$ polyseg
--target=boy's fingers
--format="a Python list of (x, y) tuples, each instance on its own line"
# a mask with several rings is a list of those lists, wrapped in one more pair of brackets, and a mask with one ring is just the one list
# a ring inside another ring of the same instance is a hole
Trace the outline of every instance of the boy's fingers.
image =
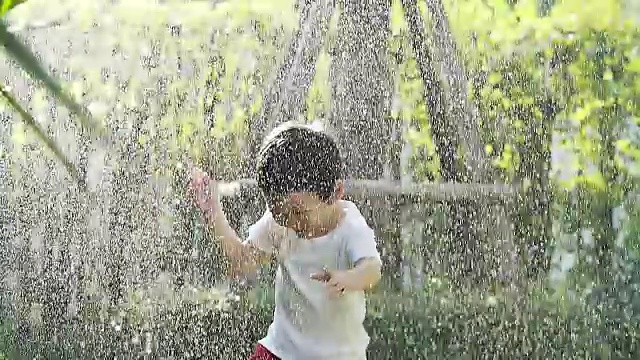
[(323, 281), (323, 282), (326, 281), (326, 274), (322, 273), (313, 273), (315, 274), (311, 274), (310, 277), (312, 280)]
[(340, 287), (332, 286), (334, 287), (330, 287), (329, 292), (329, 293), (331, 297), (339, 297), (343, 295), (344, 293), (344, 288)]
[(207, 177), (207, 173), (200, 169), (196, 167), (192, 167), (194, 168), (191, 168), (191, 173), (190, 173), (192, 181), (193, 180), (199, 182), (203, 180)]
[(311, 275), (311, 279), (319, 281), (328, 282), (331, 278), (331, 274), (325, 269), (324, 268), (322, 272), (315, 273)]
[(196, 179), (199, 175), (199, 169), (195, 167), (192, 167), (190, 170), (190, 175), (192, 179)]

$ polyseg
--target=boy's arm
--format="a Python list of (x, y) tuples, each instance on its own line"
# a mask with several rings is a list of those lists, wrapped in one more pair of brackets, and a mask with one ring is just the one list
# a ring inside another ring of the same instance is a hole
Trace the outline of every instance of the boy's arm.
[(326, 269), (322, 272), (310, 275), (312, 279), (324, 282), (327, 284), (330, 293), (334, 295), (338, 295), (345, 291), (362, 291), (371, 289), (381, 280), (381, 260), (376, 245), (374, 233), (369, 227), (363, 224), (362, 228), (350, 238), (347, 244), (347, 252), (350, 259), (354, 265), (351, 269), (342, 271), (331, 271)]
[(249, 241), (243, 242), (229, 223), (225, 215), (218, 195), (216, 182), (205, 172), (197, 168), (193, 168), (187, 190), (187, 195), (192, 198), (196, 205), (201, 210), (207, 224), (213, 231), (215, 238), (220, 241), (224, 254), (229, 257), (232, 273), (238, 275), (245, 274), (256, 270), (257, 265), (271, 259), (268, 253), (272, 253), (272, 246), (269, 235), (269, 225), (268, 218), (264, 217), (249, 229)]
[(381, 262), (379, 257), (376, 256), (372, 257), (366, 257), (359, 260), (355, 265), (355, 267), (349, 270), (345, 274), (348, 280), (346, 290), (357, 291), (364, 290), (368, 290), (374, 287), (381, 279)]
[(368, 290), (374, 287), (381, 279), (381, 259), (377, 247), (375, 233), (366, 223), (362, 218), (362, 223), (359, 229), (349, 241), (347, 244), (347, 251), (351, 261), (354, 265), (352, 269), (348, 270), (345, 275), (345, 290)]
[(379, 256), (362, 257), (352, 269), (344, 271), (333, 271), (325, 270), (322, 272), (310, 275), (315, 280), (325, 282), (331, 295), (340, 295), (346, 291), (365, 291), (374, 287), (381, 280), (381, 262)]
[(253, 237), (261, 236), (265, 237), (264, 241), (256, 238), (245, 242), (238, 236), (236, 232), (230, 225), (220, 206), (217, 211), (212, 210), (205, 213), (205, 219), (207, 223), (213, 231), (215, 237), (220, 241), (223, 252), (229, 258), (231, 267), (231, 273), (235, 275), (248, 274), (256, 271), (258, 266), (269, 262), (271, 258), (270, 254), (256, 245), (262, 242), (266, 241), (267, 233), (253, 234)]

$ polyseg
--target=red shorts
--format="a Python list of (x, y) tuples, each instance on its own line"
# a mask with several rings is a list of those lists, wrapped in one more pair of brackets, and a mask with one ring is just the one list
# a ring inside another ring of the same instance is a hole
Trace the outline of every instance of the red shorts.
[(254, 352), (249, 358), (248, 360), (281, 360), (273, 354), (266, 348), (260, 344), (258, 344)]

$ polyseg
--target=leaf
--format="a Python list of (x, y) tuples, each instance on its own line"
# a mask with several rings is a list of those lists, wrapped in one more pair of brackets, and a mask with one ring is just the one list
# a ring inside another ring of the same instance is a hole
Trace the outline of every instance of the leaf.
[(485, 152), (488, 156), (489, 155), (493, 154), (494, 149), (492, 144), (486, 144), (485, 147)]
[(35, 80), (39, 81), (51, 92), (55, 95), (56, 99), (71, 111), (77, 115), (81, 125), (93, 136), (99, 138), (103, 136), (103, 130), (94, 123), (88, 110), (77, 102), (67, 93), (63, 89), (60, 83), (49, 74), (35, 56), (31, 50), (12, 33), (8, 29), (6, 22), (0, 19), (0, 42), (4, 47), (6, 52), (19, 63), (23, 70), (30, 74)]
[(577, 109), (573, 115), (573, 120), (579, 123), (582, 122), (589, 116), (591, 112), (589, 108), (585, 107), (581, 107)]
[(78, 171), (73, 164), (64, 154), (53, 139), (46, 134), (46, 133), (29, 112), (26, 111), (6, 88), (0, 86), (0, 94), (7, 102), (21, 117), (26, 126), (35, 132), (36, 135), (63, 165), (69, 173), (77, 182), (83, 188), (83, 180), (80, 176)]
[(628, 139), (621, 139), (616, 141), (616, 146), (618, 150), (622, 152), (626, 152), (630, 150), (631, 148), (631, 141)]
[(588, 185), (592, 186), (595, 190), (603, 191), (607, 189), (607, 183), (603, 175), (599, 172), (594, 172), (592, 173), (586, 174), (582, 176), (583, 181)]
[(8, 11), (21, 4), (27, 1), (25, 0), (0, 0), (0, 16), (5, 16)]
[(502, 80), (502, 74), (501, 74), (497, 72), (494, 72), (489, 75), (488, 80), (487, 80), (489, 84), (495, 85), (501, 82)]
[(13, 4), (13, 0), (5, 0), (1, 2), (0, 15), (0, 16), (4, 16), (12, 6)]
[(640, 73), (640, 58), (634, 58), (626, 65), (625, 70), (628, 71), (635, 73)]

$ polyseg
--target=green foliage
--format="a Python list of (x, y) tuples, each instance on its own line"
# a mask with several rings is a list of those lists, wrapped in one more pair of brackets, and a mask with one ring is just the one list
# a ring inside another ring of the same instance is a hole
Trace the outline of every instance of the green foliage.
[(64, 154), (54, 140), (49, 137), (28, 111), (24, 109), (11, 93), (6, 88), (0, 88), (0, 93), (6, 101), (22, 118), (26, 124), (36, 135), (63, 165), (69, 173), (76, 181), (81, 182), (80, 176), (77, 170), (73, 164)]
[[(61, 82), (46, 71), (43, 65), (26, 45), (10, 31), (4, 18), (8, 11), (27, 0), (5, 0), (0, 2), (0, 40), (5, 51), (9, 57), (13, 58), (20, 67), (53, 94), (60, 103), (76, 114), (82, 125), (90, 131), (91, 136), (103, 136), (99, 130), (90, 118), (90, 113), (80, 104), (72, 99), (67, 92), (63, 90)], [(20, 116), (26, 125), (34, 132), (36, 136), (45, 146), (64, 166), (67, 171), (81, 186), (84, 182), (75, 166), (62, 151), (52, 138), (47, 135), (42, 127), (37, 123), (32, 115), (22, 107), (18, 101), (3, 84), (1, 95), (5, 100)]]
[[(89, 112), (81, 105), (76, 102), (63, 90), (60, 82), (51, 76), (29, 48), (9, 30), (4, 19), (0, 19), (0, 40), (6, 53), (17, 62), (22, 69), (36, 80), (42, 83), (47, 89), (53, 93), (57, 100), (77, 115), (83, 125), (95, 135), (99, 135), (97, 129), (91, 121)], [(54, 155), (64, 166), (71, 176), (80, 184), (84, 183), (75, 167), (52, 138), (47, 135), (43, 129), (29, 112), (25, 110), (5, 86), (0, 83), (2, 97), (20, 116), (26, 125), (34, 132), (36, 136)], [(4, 16), (10, 9), (24, 1), (5, 1), (0, 3), (1, 9), (0, 16)]]
[(8, 360), (16, 357), (15, 350), (16, 333), (15, 324), (10, 321), (3, 316), (0, 320), (0, 360)]
[[(600, 249), (614, 242), (611, 224), (605, 223), (614, 207), (624, 202), (630, 219), (625, 226), (628, 249), (637, 250), (640, 237), (637, 205), (628, 198), (638, 173), (638, 140), (629, 129), (638, 121), (640, 58), (636, 48), (640, 40), (637, 24), (622, 21), (619, 5), (615, 0), (566, 0), (551, 8), (547, 17), (539, 17), (537, 1), (472, 0), (447, 2), (450, 19), (471, 79), (471, 95), (480, 109), (486, 150), (504, 181), (516, 180), (530, 154), (527, 141), (530, 131), (549, 127), (558, 141), (555, 148), (572, 155), (553, 164), (551, 172), (555, 187), (557, 214), (563, 214), (562, 231), (577, 234), (581, 229), (595, 228)], [(83, 15), (71, 18), (68, 25), (85, 32), (96, 19), (116, 19), (120, 30), (97, 32), (96, 41), (115, 48), (130, 57), (147, 59), (144, 76), (102, 80), (99, 67), (82, 59), (74, 65), (82, 73), (68, 85), (56, 84), (6, 31), (3, 44), (13, 41), (15, 58), (63, 104), (82, 115), (86, 112), (74, 102), (90, 106), (105, 123), (95, 126), (96, 134), (114, 134), (121, 128), (129, 129), (138, 154), (152, 158), (155, 172), (175, 175), (187, 155), (216, 167), (218, 175), (233, 177), (249, 120), (259, 112), (263, 95), (283, 54), (282, 50), (297, 25), (292, 1), (227, 1), (212, 8), (208, 3), (169, 1), (169, 6), (156, 6), (150, 1), (124, 2), (104, 10), (86, 1), (71, 2)], [(370, 359), (406, 359), (427, 357), (586, 358), (615, 354), (617, 358), (631, 358), (638, 354), (637, 333), (637, 299), (625, 299), (639, 282), (627, 279), (638, 267), (630, 264), (631, 270), (618, 273), (616, 285), (597, 287), (588, 305), (559, 300), (549, 295), (520, 294), (525, 299), (512, 302), (480, 296), (454, 300), (437, 292), (420, 296), (383, 294), (373, 300), (367, 326), (373, 336)], [(268, 299), (258, 306), (234, 303), (228, 313), (214, 302), (171, 300), (171, 305), (146, 306), (144, 297), (120, 308), (103, 308), (89, 302), (79, 317), (61, 326), (59, 342), (53, 344), (49, 330), (35, 326), (20, 351), (25, 357), (124, 358), (136, 358), (150, 353), (160, 357), (200, 358), (215, 355), (227, 359), (244, 358), (269, 325), (273, 311)], [(397, 57), (398, 98), (401, 104), (391, 116), (410, 125), (405, 136), (416, 149), (414, 162), (417, 178), (437, 178), (438, 166), (416, 64), (411, 52), (399, 6), (394, 4), (390, 48)], [(328, 66), (331, 58), (324, 51), (308, 101), (307, 117), (322, 116), (329, 106)], [(193, 64), (197, 76), (183, 77), (177, 69), (178, 60)], [(14, 336), (15, 327), (1, 324), (8, 337), (0, 336), (0, 355)], [(544, 115), (549, 98), (561, 110), (551, 118)], [(23, 12), (42, 7), (46, 1), (31, 0)], [(16, 123), (13, 130), (14, 140), (19, 145), (21, 129)], [(597, 267), (586, 264), (580, 276)], [(24, 148), (15, 147), (14, 160)], [(65, 98), (63, 88), (74, 95)], [(127, 82), (127, 91), (118, 91)], [(24, 107), (38, 112), (34, 105)]]
[(0, 0), (0, 17), (4, 16), (8, 11), (17, 6), (27, 1), (25, 0)]
[[(618, 1), (602, 1), (585, 3), (581, 1), (565, 1), (554, 6), (548, 17), (539, 17), (536, 8), (538, 1), (519, 1), (511, 8), (504, 0), (453, 2), (449, 9), (452, 24), (464, 52), (474, 80), (473, 94), (478, 99), (487, 132), (487, 151), (494, 156), (496, 166), (504, 171), (507, 177), (513, 177), (513, 169), (519, 166), (522, 147), (529, 138), (526, 131), (531, 122), (538, 123), (543, 120), (543, 103), (550, 95), (562, 110), (550, 124), (557, 135), (571, 137), (555, 151), (565, 151), (573, 155), (572, 164), (562, 164), (562, 170), (571, 174), (556, 178), (562, 187), (572, 188), (580, 183), (601, 189), (605, 188), (610, 174), (602, 173), (608, 170), (596, 165), (597, 170), (591, 170), (591, 165), (619, 159), (608, 159), (602, 137), (603, 132), (615, 137), (620, 144), (628, 145), (629, 141), (615, 132), (626, 120), (636, 116), (633, 108), (620, 109), (618, 104), (633, 104), (639, 96), (633, 85), (637, 80), (632, 67), (638, 56), (633, 49), (640, 35), (635, 23), (622, 21)], [(598, 13), (597, 21), (590, 21), (594, 13)], [(636, 146), (629, 146), (630, 153)]]
[[(572, 140), (562, 147), (575, 155), (572, 166), (576, 174), (561, 180), (561, 186), (572, 187), (581, 182), (602, 189), (608, 175), (589, 170), (594, 159), (601, 158), (603, 146), (592, 146), (595, 122), (604, 116), (609, 124), (633, 116), (633, 111), (616, 109), (637, 96), (633, 81), (633, 69), (638, 60), (632, 50), (637, 31), (631, 22), (621, 26), (619, 4), (613, 0), (597, 2), (585, 7), (572, 0), (555, 5), (547, 17), (538, 17), (537, 1), (520, 1), (513, 7), (503, 0), (482, 1), (475, 0), (451, 4), (448, 9), (451, 23), (470, 72), (485, 128), (487, 151), (508, 180), (519, 164), (529, 122), (541, 122), (543, 94), (550, 92), (564, 110), (555, 129), (559, 133), (566, 132), (566, 124), (571, 125)], [(167, 7), (151, 7), (144, 2), (134, 7), (150, 12), (148, 16), (134, 18), (125, 14), (137, 11), (131, 5), (118, 5), (113, 11), (125, 32), (145, 26), (151, 39), (164, 42), (163, 53), (192, 57), (197, 67), (211, 60), (210, 77), (198, 85), (172, 81), (162, 118), (153, 120), (168, 130), (163, 134), (147, 134), (139, 140), (147, 144), (164, 144), (178, 153), (188, 151), (198, 158), (203, 158), (203, 147), (192, 145), (209, 143), (212, 136), (220, 141), (214, 150), (232, 159), (242, 147), (242, 136), (250, 119), (256, 116), (261, 106), (263, 90), (273, 76), (273, 70), (282, 58), (282, 50), (297, 24), (291, 2), (282, 0), (277, 7), (266, 7), (255, 1), (225, 2), (209, 10), (202, 6), (171, 3), (173, 18), (180, 18), (182, 31), (190, 36), (170, 39), (164, 28), (172, 25)], [(406, 138), (420, 150), (415, 165), (418, 178), (437, 176), (438, 168), (415, 62), (412, 58), (399, 2), (394, 2), (391, 47), (398, 57), (400, 107), (393, 116), (402, 121), (411, 123)], [(310, 118), (321, 115), (329, 105), (327, 77), (329, 60), (325, 52), (322, 56), (308, 101)], [(614, 50), (605, 62), (618, 64), (615, 79), (603, 68), (600, 76), (593, 76), (598, 56), (591, 56), (603, 35)], [(613, 161), (620, 163), (620, 156), (635, 159), (636, 146), (629, 139), (617, 138), (614, 145), (619, 153)], [(185, 103), (184, 99), (194, 85), (207, 89), (202, 106)], [(92, 93), (110, 93), (97, 83), (92, 82), (83, 90), (90, 99)], [(129, 35), (111, 34), (110, 42), (128, 49), (131, 45), (123, 39)], [(98, 14), (88, 13), (76, 21), (83, 24)], [(545, 67), (559, 61), (560, 65), (548, 75)], [(212, 35), (214, 40), (208, 50), (198, 54), (196, 49), (205, 49)], [(599, 14), (598, 21), (584, 21), (595, 12)], [(47, 79), (36, 70), (29, 70), (38, 78)], [(49, 81), (44, 81), (55, 94), (57, 89)], [(214, 118), (204, 120), (205, 109)], [(158, 73), (169, 71), (168, 67), (160, 67)], [(207, 24), (216, 24), (212, 30)], [(609, 84), (600, 80), (609, 79)]]
[(79, 119), (86, 128), (92, 131), (95, 135), (99, 135), (99, 129), (93, 124), (89, 118), (89, 113), (83, 106), (72, 99), (70, 95), (64, 91), (62, 85), (59, 80), (55, 79), (47, 72), (42, 64), (24, 42), (19, 39), (9, 30), (5, 21), (0, 21), (0, 39), (5, 50), (9, 56), (13, 58), (24, 71), (38, 81), (48, 90), (65, 106), (79, 117)]
[[(617, 358), (633, 358), (639, 354), (637, 338), (638, 322), (611, 316), (606, 308), (597, 311), (565, 299), (529, 294), (521, 301), (511, 301), (511, 295), (453, 297), (443, 290), (428, 296), (376, 294), (370, 302), (370, 313), (365, 324), (371, 335), (371, 342), (368, 353), (368, 359), (488, 358), (557, 358), (578, 359), (613, 356)], [(265, 334), (272, 317), (273, 306), (268, 301), (258, 305), (225, 298), (223, 294), (208, 290), (184, 290), (192, 294), (191, 301), (175, 295), (168, 295), (162, 303), (145, 297), (116, 309), (86, 311), (83, 315), (60, 330), (58, 343), (38, 343), (38, 326), (31, 329), (32, 338), (22, 339), (23, 356), (53, 358), (133, 358), (143, 355), (158, 358), (179, 357), (185, 359), (208, 358), (213, 356), (232, 360), (246, 358), (260, 338)]]
[[(193, 92), (193, 83), (176, 81), (171, 83), (163, 103), (161, 117), (142, 126), (148, 128), (158, 125), (167, 131), (148, 133), (137, 139), (142, 143), (169, 150), (173, 153), (189, 153), (197, 158), (202, 158), (204, 145), (210, 137), (220, 138), (232, 133), (237, 145), (238, 135), (244, 131), (247, 119), (255, 115), (261, 106), (263, 81), (270, 77), (269, 70), (281, 59), (276, 50), (282, 47), (296, 22), (291, 14), (292, 2), (284, 1), (277, 7), (267, 6), (255, 1), (240, 1), (232, 3), (224, 3), (212, 9), (203, 3), (191, 5), (171, 3), (171, 11), (167, 7), (155, 6), (155, 2), (117, 5), (108, 9), (120, 20), (121, 29), (127, 27), (134, 32), (143, 27), (148, 27), (151, 43), (166, 40), (165, 26), (172, 26), (170, 17), (178, 16), (184, 22), (179, 27), (190, 35), (188, 40), (184, 37), (166, 44), (164, 51), (193, 62), (196, 67), (203, 67), (210, 53), (224, 49), (223, 65), (225, 77), (219, 81), (224, 88), (224, 103), (214, 107), (213, 113), (217, 115), (214, 125), (204, 123), (202, 103), (192, 106), (193, 99), (187, 99)], [(102, 121), (96, 124), (86, 106), (88, 99), (99, 96), (103, 102), (116, 102), (114, 90), (118, 85), (111, 82), (104, 83), (93, 76), (99, 69), (88, 70), (84, 75), (86, 84), (74, 83), (67, 86), (75, 92), (75, 100), (61, 83), (50, 75), (28, 47), (10, 31), (4, 19), (0, 26), (0, 39), (8, 55), (31, 76), (53, 94), (58, 101), (74, 113), (86, 131), (75, 135), (86, 137), (80, 141), (99, 140), (104, 147), (115, 141), (110, 134), (112, 129), (104, 129)], [(54, 144), (54, 140), (43, 136), (43, 131), (38, 131), (36, 124), (18, 108), (18, 102), (8, 100), (15, 111), (22, 115), (27, 127), (35, 130), (36, 135), (77, 179), (77, 172), (72, 163)], [(83, 28), (87, 21), (98, 15), (95, 10), (79, 2), (76, 8), (82, 14), (70, 20)], [(55, 6), (32, 0), (16, 16), (27, 14), (44, 6), (54, 12), (70, 8), (74, 5)], [(128, 33), (119, 34), (115, 33), (110, 42), (126, 51), (133, 49), (127, 41), (130, 37)], [(139, 108), (141, 104), (137, 95), (127, 99), (128, 105)], [(129, 84), (131, 94), (141, 91), (148, 85)], [(141, 9), (150, 10), (149, 16), (126, 16)], [(159, 76), (176, 71), (163, 66), (154, 75)], [(239, 152), (224, 146), (217, 150), (231, 150), (231, 156)], [(12, 8), (17, 2), (5, 1), (4, 5)], [(204, 76), (200, 76), (200, 88), (204, 88)], [(207, 49), (213, 35), (213, 48)], [(218, 70), (212, 68), (213, 76), (217, 76)], [(211, 30), (209, 23), (216, 24), (215, 29)]]

